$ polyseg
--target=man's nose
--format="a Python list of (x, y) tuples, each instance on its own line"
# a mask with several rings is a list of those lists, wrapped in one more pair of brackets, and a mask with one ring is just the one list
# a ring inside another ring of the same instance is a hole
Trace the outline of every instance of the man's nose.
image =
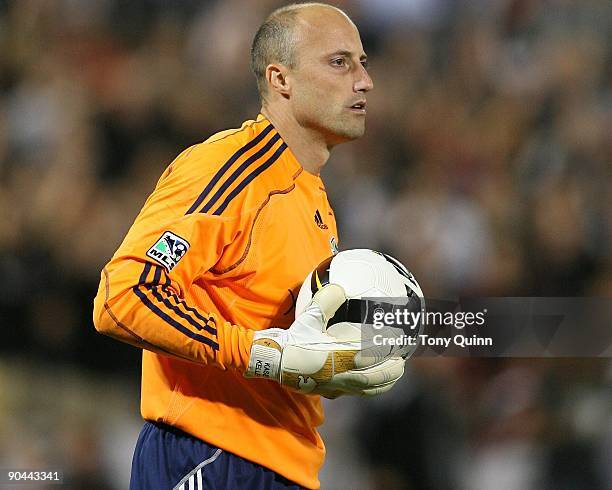
[(359, 71), (354, 84), (354, 88), (355, 92), (367, 92), (373, 89), (373, 82), (369, 74), (364, 66), (360, 65)]

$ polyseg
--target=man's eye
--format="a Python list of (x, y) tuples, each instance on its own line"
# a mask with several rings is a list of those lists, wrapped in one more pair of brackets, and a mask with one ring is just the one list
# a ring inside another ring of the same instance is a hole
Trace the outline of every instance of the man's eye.
[(336, 59), (332, 60), (332, 65), (337, 66), (344, 66), (345, 62), (345, 60), (341, 58)]
[(363, 60), (365, 61), (361, 61), (361, 65), (366, 69), (368, 68), (369, 64), (367, 60)]

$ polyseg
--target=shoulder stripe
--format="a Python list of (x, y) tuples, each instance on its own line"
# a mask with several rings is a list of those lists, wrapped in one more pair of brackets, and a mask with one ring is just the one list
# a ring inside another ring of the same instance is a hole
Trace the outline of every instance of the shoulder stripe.
[(277, 133), (259, 150), (251, 156), (234, 171), (200, 211), (202, 213), (206, 213), (211, 209), (213, 205), (217, 203), (219, 199), (229, 186), (234, 183), (241, 174), (250, 166), (262, 158), (274, 145), (280, 138), (280, 135)]
[(216, 185), (221, 178), (238, 158), (261, 142), (269, 132), (273, 130), (273, 126), (269, 123), (262, 131), (260, 134), (236, 151), (217, 172), (186, 213), (186, 215), (193, 213), (200, 206), (214, 186)]
[[(139, 279), (139, 283), (132, 288), (136, 295), (147, 308), (174, 328), (192, 339), (208, 345), (214, 350), (219, 350), (219, 344), (210, 338), (196, 333), (190, 330), (175, 319), (167, 314), (154, 304), (148, 296), (141, 289), (141, 287), (150, 290), (157, 300), (161, 302), (178, 315), (186, 319), (192, 324), (195, 322), (192, 319), (172, 305), (168, 300), (163, 298), (155, 288), (153, 284), (147, 284), (146, 279), (149, 273), (151, 267), (151, 263), (147, 262)], [(203, 329), (200, 324), (198, 329)]]
[(230, 192), (223, 202), (213, 213), (213, 215), (220, 215), (227, 207), (232, 200), (256, 177), (272, 165), (281, 155), (287, 147), (286, 143), (283, 142), (275, 152), (268, 159), (268, 160), (254, 170), (235, 188)]

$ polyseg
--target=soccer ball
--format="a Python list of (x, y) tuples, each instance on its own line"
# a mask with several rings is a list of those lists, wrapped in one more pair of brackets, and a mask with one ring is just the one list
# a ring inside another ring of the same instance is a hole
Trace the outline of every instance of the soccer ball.
[[(389, 312), (396, 308), (405, 308), (415, 311), (425, 311), (425, 303), (422, 291), (413, 274), (398, 260), (386, 254), (368, 249), (352, 249), (343, 251), (326, 259), (305, 278), (296, 301), (296, 317), (302, 312), (319, 289), (329, 283), (337, 284), (343, 287), (348, 299), (328, 323), (327, 332), (337, 338), (351, 342), (363, 340), (364, 328), (367, 324), (371, 325), (373, 310)], [(421, 330), (420, 326), (411, 330), (411, 334), (418, 334)], [(403, 349), (401, 355), (407, 356), (409, 349)], [(367, 301), (363, 298), (377, 298), (381, 299)], [(380, 333), (368, 328), (371, 334)]]

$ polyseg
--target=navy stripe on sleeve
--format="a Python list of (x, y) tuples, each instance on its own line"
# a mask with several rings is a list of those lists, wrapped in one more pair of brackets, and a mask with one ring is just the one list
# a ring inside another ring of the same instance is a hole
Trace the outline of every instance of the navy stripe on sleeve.
[(267, 134), (275, 128), (269, 123), (262, 131), (260, 134), (236, 151), (230, 158), (217, 172), (186, 213), (186, 215), (193, 213), (200, 206), (212, 189), (219, 181), (237, 159), (264, 139)]
[(206, 323), (212, 320), (212, 318), (208, 318), (203, 315), (196, 309), (190, 306), (176, 294), (172, 292), (171, 287), (170, 289), (171, 282), (169, 277), (163, 268), (159, 266), (156, 266), (155, 277), (155, 284), (159, 285), (160, 275), (163, 273), (165, 277), (165, 281), (161, 286), (162, 291), (170, 298), (173, 299), (176, 305), (182, 305), (185, 310), (192, 313), (195, 317), (204, 322), (204, 329), (209, 332), (215, 335), (217, 334), (217, 330)]
[(213, 205), (217, 203), (222, 194), (226, 191), (229, 186), (234, 183), (241, 174), (250, 166), (262, 158), (273, 146), (280, 138), (280, 136), (277, 132), (263, 147), (250, 157), (235, 170), (215, 193), (201, 210), (200, 213), (206, 213), (211, 209)]
[[(144, 285), (145, 288), (149, 290), (158, 302), (163, 303), (166, 307), (177, 315), (186, 320), (193, 326), (200, 331), (203, 330), (215, 335), (217, 334), (217, 330), (206, 323), (207, 319), (203, 319), (204, 323), (203, 324), (196, 321), (192, 317), (180, 310), (178, 304), (172, 305), (168, 298), (169, 297), (174, 297), (175, 303), (180, 301), (175, 295), (167, 292), (167, 287), (165, 292), (164, 287), (159, 283), (161, 274), (161, 268), (156, 267), (153, 282)], [(164, 297), (161, 293), (160, 290), (164, 292), (168, 297)]]
[[(142, 273), (138, 284), (132, 288), (136, 295), (147, 308), (174, 328), (182, 333), (192, 339), (208, 345), (215, 350), (219, 350), (219, 344), (210, 338), (196, 333), (192, 331), (164, 312), (157, 306), (150, 299), (141, 289), (141, 287), (149, 288), (159, 301), (160, 300), (159, 293), (153, 290), (153, 285), (145, 283), (151, 267), (151, 264), (147, 262)], [(162, 298), (161, 301), (182, 317), (186, 316), (182, 312), (174, 310), (174, 307), (166, 300)]]
[(251, 181), (274, 163), (281, 155), (287, 147), (286, 143), (283, 142), (271, 157), (264, 163), (254, 170), (235, 188), (230, 193), (223, 202), (213, 213), (213, 215), (219, 215), (226, 209), (229, 204)]

